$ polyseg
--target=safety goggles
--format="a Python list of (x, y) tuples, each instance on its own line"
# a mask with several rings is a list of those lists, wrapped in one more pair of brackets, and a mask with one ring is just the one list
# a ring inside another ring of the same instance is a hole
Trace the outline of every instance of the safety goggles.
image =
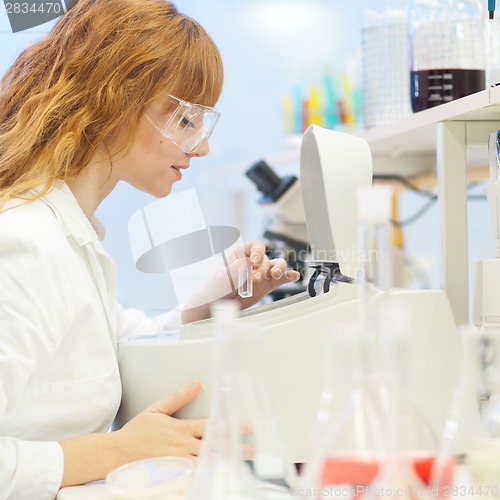
[(183, 152), (187, 154), (193, 154), (211, 136), (220, 115), (219, 111), (211, 107), (191, 103), (177, 98), (171, 95), (167, 96), (176, 107), (170, 116), (166, 124), (162, 124), (150, 114), (145, 113), (146, 117), (151, 123), (162, 135), (170, 140)]

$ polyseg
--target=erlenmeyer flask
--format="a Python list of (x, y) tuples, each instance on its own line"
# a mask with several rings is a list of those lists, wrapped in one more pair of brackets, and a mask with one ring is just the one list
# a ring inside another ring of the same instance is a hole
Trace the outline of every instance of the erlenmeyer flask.
[(411, 456), (411, 470), (417, 473), (414, 483), (418, 485), (419, 481), (429, 483), (432, 467), (437, 451), (437, 438), (432, 429), (409, 396), (411, 392), (411, 385), (409, 381), (409, 326), (408, 311), (396, 300), (392, 286), (392, 254), (390, 241), (392, 189), (388, 186), (377, 185), (370, 188), (364, 187), (358, 189), (357, 196), (359, 219), (359, 245), (362, 250), (363, 274), (363, 292), (360, 304), (360, 318), (368, 335), (376, 345), (372, 350), (375, 364), (371, 378), (383, 408), (383, 422), (394, 422), (388, 425), (385, 432), (387, 457), (393, 471), (403, 466), (403, 460), (400, 455)]
[(377, 346), (375, 353), (377, 359), (376, 380), (383, 410), (384, 433), (387, 453), (374, 481), (368, 487), (366, 498), (372, 500), (386, 498), (412, 499), (421, 498), (425, 499), (431, 497), (428, 485), (435, 456), (437, 443), (429, 427), (413, 405), (410, 397), (409, 364), (408, 350), (409, 346), (407, 312), (400, 306), (388, 301), (379, 312), (379, 328), (375, 334), (377, 338)]
[(215, 322), (213, 363), (214, 367), (214, 398), (194, 477), (188, 496), (188, 500), (245, 500), (262, 499), (249, 466), (243, 459), (242, 436), (242, 423), (239, 418), (234, 374), (237, 368), (231, 341), (232, 334), (231, 330), (237, 313), (237, 305), (230, 302), (219, 302), (211, 309)]
[[(373, 340), (362, 331), (358, 322), (338, 323), (330, 326), (330, 371), (333, 381), (329, 386), (333, 395), (327, 423), (321, 424), (322, 439), (316, 439), (309, 459), (305, 467), (301, 491), (306, 498), (321, 498), (325, 496), (336, 498), (350, 498), (359, 495), (376, 476), (379, 466), (385, 455), (385, 443), (380, 415), (380, 407), (377, 403), (377, 395), (373, 390), (370, 367), (372, 358)], [(333, 408), (342, 409), (336, 412)]]
[(297, 481), (297, 474), (295, 466), (289, 458), (283, 437), (275, 417), (275, 413), (261, 372), (261, 365), (259, 361), (263, 354), (260, 349), (260, 332), (255, 325), (246, 324), (238, 326), (235, 340), (238, 365), (235, 382), (239, 397), (238, 409), (241, 418), (250, 425), (251, 433), (247, 435), (247, 443), (253, 451), (252, 456), (248, 462), (258, 483), (260, 491), (264, 493), (266, 499), (282, 499), (291, 498), (291, 492)]
[(296, 475), (294, 466), (289, 459), (259, 370), (258, 357), (259, 330), (254, 326), (236, 323), (237, 309), (233, 302), (218, 302), (213, 309), (216, 327), (214, 342), (216, 376), (215, 380), (216, 394), (212, 412), (209, 420), (190, 498), (194, 500), (207, 499), (285, 499), (290, 497), (291, 487), (295, 485)]

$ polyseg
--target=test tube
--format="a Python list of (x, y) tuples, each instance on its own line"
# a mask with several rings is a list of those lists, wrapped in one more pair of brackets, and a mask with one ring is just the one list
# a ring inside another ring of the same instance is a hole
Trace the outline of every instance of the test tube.
[(238, 292), (239, 296), (243, 298), (247, 298), (252, 297), (253, 293), (253, 284), (251, 274), (251, 267), (249, 263), (245, 258), (244, 263), (240, 264), (238, 268)]

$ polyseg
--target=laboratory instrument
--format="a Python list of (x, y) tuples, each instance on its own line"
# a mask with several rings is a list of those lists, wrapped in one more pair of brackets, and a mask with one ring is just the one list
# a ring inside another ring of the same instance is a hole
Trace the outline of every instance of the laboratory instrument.
[(253, 296), (253, 282), (251, 278), (251, 274), (252, 270), (251, 264), (245, 260), (238, 266), (238, 293), (240, 297), (244, 298), (248, 298)]
[(484, 187), (490, 210), (493, 240), (492, 253), (494, 258), (481, 260), (475, 263), (474, 299), (473, 304), (473, 321), (476, 328), (468, 332), (466, 339), (472, 339), (473, 344), (472, 351), (477, 353), (472, 365), (477, 385), (477, 394), (481, 417), (482, 431), (472, 446), (468, 459), (471, 472), (477, 483), (484, 486), (489, 485), (496, 488), (495, 496), (500, 497), (500, 484), (497, 479), (500, 475), (500, 409), (500, 289), (499, 285), (500, 273), (500, 129), (489, 136), (488, 145), (490, 176), (489, 183)]
[(494, 258), (477, 261), (475, 265), (474, 297), (473, 304), (473, 322), (478, 328), (500, 329), (500, 280), (500, 174), (500, 131), (490, 134), (488, 144), (490, 175), (489, 183), (484, 187), (490, 210), (493, 240), (492, 251)]
[(409, 8), (410, 60), (410, 89), (413, 112), (421, 111), (485, 89), (486, 55), (484, 37), (484, 18), (481, 0), (465, 0), (458, 2), (451, 0), (411, 0)]
[(474, 326), (464, 325), (460, 329), (463, 356), (467, 379), (476, 395), (475, 405), (478, 412), (477, 423), (470, 439), (466, 461), (473, 485), (488, 492), (487, 496), (500, 499), (500, 330), (491, 328), (478, 329)]
[(494, 19), (495, 8), (496, 0), (488, 0), (488, 7), (489, 19), (492, 20)]
[[(277, 420), (292, 460), (297, 463), (306, 461), (325, 377), (323, 365), (319, 361), (323, 358), (322, 325), (358, 319), (362, 286), (355, 278), (361, 267), (357, 237), (358, 219), (356, 192), (359, 187), (371, 185), (372, 161), (368, 143), (362, 138), (312, 125), (304, 133), (301, 149), (300, 168), (301, 189), (312, 258), (322, 269), (335, 268), (346, 280), (326, 275), (330, 285), (326, 293), (320, 291), (314, 296), (304, 292), (241, 312), (236, 322), (258, 324), (264, 339), (261, 348), (260, 369), (274, 407)], [(202, 380), (202, 389), (196, 399), (179, 412), (179, 416), (190, 418), (206, 418), (212, 403), (213, 381), (209, 353), (214, 339), (214, 320), (208, 319), (181, 326), (181, 330), (147, 337), (123, 339), (119, 345), (119, 360), (123, 391), (122, 403), (116, 422), (117, 427), (124, 424), (148, 405), (196, 378)], [(441, 290), (392, 290), (387, 293), (371, 285), (368, 299), (374, 310), (381, 305), (389, 292), (393, 302), (402, 304), (409, 312), (409, 368), (412, 381), (409, 390), (416, 406), (437, 433), (442, 430), (454, 384), (457, 365), (455, 322), (445, 293)], [(340, 359), (337, 369), (348, 372), (347, 360)]]

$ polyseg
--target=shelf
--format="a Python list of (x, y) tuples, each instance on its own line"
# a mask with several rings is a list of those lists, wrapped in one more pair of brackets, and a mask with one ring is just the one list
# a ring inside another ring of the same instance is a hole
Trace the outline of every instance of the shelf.
[[(374, 174), (397, 175), (409, 177), (436, 170), (436, 159), (437, 143), (436, 124), (443, 122), (466, 122), (471, 131), (475, 122), (485, 124), (492, 122), (491, 127), (485, 125), (475, 134), (468, 134), (468, 167), (488, 165), (487, 144), (487, 137), (490, 131), (500, 128), (500, 86), (495, 86), (469, 96), (419, 112), (400, 120), (361, 131), (345, 130), (345, 132), (357, 135), (366, 139), (369, 143), (373, 159)], [(269, 156), (268, 161), (275, 166), (299, 160), (302, 134), (295, 134), (288, 137), (287, 142), (288, 147), (285, 152)]]
[[(437, 145), (436, 138), (436, 124), (443, 122), (467, 122), (468, 126), (472, 131), (474, 122), (485, 123), (492, 122), (491, 130), (500, 128), (500, 87), (492, 87), (485, 90), (445, 104), (419, 112), (400, 120), (363, 131), (358, 134), (369, 142), (374, 161), (374, 173), (396, 173), (402, 175), (409, 176), (435, 169)], [(468, 137), (469, 161), (470, 166), (488, 164), (487, 149), (487, 134), (483, 137), (482, 132), (489, 129), (486, 125), (478, 134), (472, 134)]]
[(407, 154), (411, 155), (436, 153), (435, 123), (446, 121), (473, 121), (498, 120), (500, 107), (490, 107), (490, 97), (488, 89), (467, 97), (416, 113), (406, 118), (391, 123), (366, 130), (361, 134), (370, 144), (372, 154), (380, 156), (393, 156), (397, 154)]

